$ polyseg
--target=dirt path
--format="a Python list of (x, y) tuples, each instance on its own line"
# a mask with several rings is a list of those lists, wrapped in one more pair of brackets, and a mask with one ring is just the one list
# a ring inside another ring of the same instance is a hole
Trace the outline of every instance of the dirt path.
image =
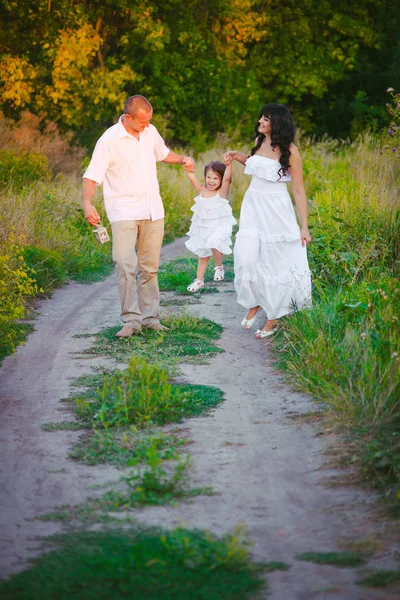
[[(137, 511), (138, 521), (169, 526), (185, 523), (189, 527), (208, 528), (220, 534), (243, 522), (254, 543), (253, 555), (256, 560), (268, 561), (279, 560), (292, 565), (289, 571), (268, 574), (272, 600), (302, 600), (330, 598), (344, 600), (395, 599), (389, 592), (375, 591), (355, 586), (356, 572), (351, 569), (341, 569), (298, 561), (294, 556), (306, 551), (331, 551), (339, 549), (344, 539), (363, 539), (376, 533), (369, 517), (373, 497), (357, 489), (324, 487), (322, 480), (333, 473), (323, 468), (327, 439), (315, 435), (316, 426), (288, 418), (290, 413), (302, 413), (317, 409), (314, 402), (288, 388), (270, 364), (268, 342), (255, 340), (252, 333), (242, 331), (239, 325), (243, 310), (237, 305), (232, 283), (223, 282), (219, 294), (203, 295), (201, 304), (190, 306), (190, 311), (197, 316), (208, 316), (225, 327), (220, 344), (226, 351), (213, 359), (208, 366), (183, 366), (184, 379), (192, 383), (215, 385), (225, 391), (226, 401), (208, 417), (189, 420), (181, 426), (195, 442), (191, 446), (194, 483), (213, 487), (220, 494), (213, 496), (201, 496), (175, 507), (153, 507)], [(69, 419), (58, 401), (70, 394), (70, 382), (104, 359), (83, 358), (80, 352), (92, 344), (90, 339), (72, 337), (78, 333), (90, 333), (117, 323), (119, 315), (115, 281), (113, 275), (103, 282), (88, 286), (73, 283), (58, 290), (50, 300), (42, 302), (35, 323), (36, 330), (15, 356), (7, 358), (1, 369), (0, 442), (2, 450), (1, 469), (0, 578), (25, 567), (39, 545), (32, 538), (61, 531), (60, 524), (29, 520), (62, 504), (78, 504), (93, 494), (93, 485), (120, 478), (114, 467), (88, 467), (67, 459), (68, 450), (81, 434), (69, 431), (43, 432), (40, 427), (45, 422)], [(184, 254), (181, 241), (164, 247), (163, 258), (168, 259)], [(391, 550), (388, 546), (375, 561), (377, 567), (393, 568)], [(381, 522), (381, 534), (388, 524)]]

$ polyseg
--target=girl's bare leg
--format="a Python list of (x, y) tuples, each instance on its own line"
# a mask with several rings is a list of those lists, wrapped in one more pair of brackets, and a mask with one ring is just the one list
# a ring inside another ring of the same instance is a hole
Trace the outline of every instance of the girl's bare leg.
[(223, 254), (219, 251), (213, 248), (212, 251), (214, 258), (216, 266), (222, 266), (222, 264)]
[(197, 272), (197, 276), (196, 274), (197, 279), (202, 280), (204, 279), (204, 277), (207, 267), (209, 261), (209, 257), (204, 257), (206, 258), (199, 258)]

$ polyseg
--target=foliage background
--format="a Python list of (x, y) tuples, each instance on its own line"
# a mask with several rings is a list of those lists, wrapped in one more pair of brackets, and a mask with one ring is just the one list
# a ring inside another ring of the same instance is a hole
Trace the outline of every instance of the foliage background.
[(27, 2), (0, 0), (0, 103), (6, 116), (17, 120), (27, 110), (41, 119), (42, 127), (54, 122), (62, 132), (72, 132), (77, 140), (91, 150), (100, 133), (118, 118), (125, 98), (136, 92), (150, 97), (155, 109), (155, 123), (169, 142), (188, 145), (202, 151), (218, 132), (251, 136), (254, 120), (264, 102), (278, 101), (289, 105), (299, 126), (308, 133), (343, 137), (361, 132), (366, 126), (379, 127), (385, 123), (384, 90), (391, 85), (398, 90), (400, 81), (400, 43), (398, 35), (400, 20), (400, 4), (389, 0), (330, 1), (326, 0), (220, 0), (89, 0), (34, 0)]

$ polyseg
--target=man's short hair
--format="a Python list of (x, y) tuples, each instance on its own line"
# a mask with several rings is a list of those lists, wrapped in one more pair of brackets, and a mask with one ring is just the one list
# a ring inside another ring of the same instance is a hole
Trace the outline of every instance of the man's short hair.
[(152, 105), (144, 96), (140, 95), (135, 95), (130, 97), (125, 101), (124, 108), (124, 113), (129, 115), (133, 117), (136, 116), (139, 110), (143, 110), (149, 113), (152, 109)]

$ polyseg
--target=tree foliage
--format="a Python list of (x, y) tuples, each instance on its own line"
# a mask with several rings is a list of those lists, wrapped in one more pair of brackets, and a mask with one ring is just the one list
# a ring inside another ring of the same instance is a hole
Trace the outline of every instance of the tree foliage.
[[(7, 116), (18, 117), (20, 110), (27, 109), (57, 123), (62, 130), (72, 130), (89, 146), (102, 130), (117, 118), (128, 95), (138, 92), (148, 96), (154, 105), (157, 124), (169, 139), (185, 143), (201, 142), (222, 131), (232, 134), (241, 122), (249, 132), (261, 105), (267, 101), (281, 101), (291, 106), (299, 124), (310, 131), (327, 130), (331, 133), (350, 131), (351, 123), (360, 111), (360, 101), (368, 104), (370, 94), (378, 104), (388, 86), (396, 86), (396, 56), (400, 56), (400, 47), (397, 41), (400, 17), (400, 8), (387, 0), (336, 0), (228, 0), (125, 0), (32, 0), (28, 2), (0, 0), (0, 101)], [(340, 106), (345, 117), (340, 124), (331, 116)], [(369, 71), (377, 76), (371, 81), (365, 76)]]

